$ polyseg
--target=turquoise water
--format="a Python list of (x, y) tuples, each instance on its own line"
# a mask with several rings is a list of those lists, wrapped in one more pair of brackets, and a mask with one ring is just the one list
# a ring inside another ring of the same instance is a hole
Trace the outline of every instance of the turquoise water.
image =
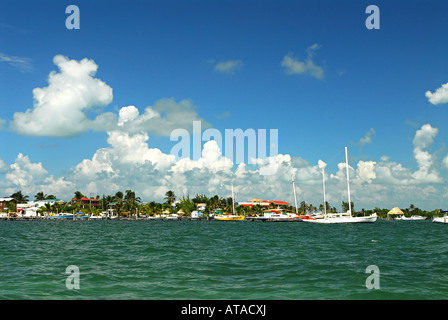
[[(448, 226), (427, 221), (378, 221), (373, 224), (321, 225), (294, 222), (259, 222), (179, 221), (108, 221), (0, 221), (0, 299), (148, 299), (152, 300), (201, 299), (273, 300), (308, 299), (448, 299)], [(79, 289), (69, 290), (66, 286), (66, 268), (73, 265), (79, 267)], [(366, 279), (371, 275), (365, 271), (370, 264), (379, 268), (379, 289), (366, 289)]]

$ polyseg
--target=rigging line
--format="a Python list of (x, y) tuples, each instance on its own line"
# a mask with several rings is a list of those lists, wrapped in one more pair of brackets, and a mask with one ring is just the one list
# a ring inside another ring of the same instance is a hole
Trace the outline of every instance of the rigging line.
[[(334, 164), (338, 165), (336, 164), (343, 162), (345, 165), (345, 151), (338, 151), (340, 152), (336, 152), (333, 157), (329, 160), (328, 161), (327, 165), (332, 164), (332, 165)], [(337, 161), (339, 162), (335, 163), (336, 160), (334, 159), (341, 157), (339, 156), (343, 157), (343, 160), (339, 160)]]

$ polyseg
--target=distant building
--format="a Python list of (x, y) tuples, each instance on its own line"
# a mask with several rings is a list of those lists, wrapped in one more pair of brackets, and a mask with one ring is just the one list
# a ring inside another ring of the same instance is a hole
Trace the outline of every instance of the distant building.
[(201, 212), (201, 211), (204, 212), (206, 208), (207, 204), (205, 203), (197, 203), (196, 206), (197, 210)]
[(88, 207), (90, 206), (96, 208), (100, 208), (100, 201), (97, 199), (91, 198), (91, 199), (83, 197), (81, 199), (73, 198), (72, 200), (72, 204), (81, 204), (82, 208)]
[(0, 211), (4, 211), (8, 210), (8, 203), (12, 203), (17, 204), (18, 201), (16, 199), (12, 198), (0, 198)]
[(38, 209), (45, 206), (46, 204), (53, 205), (56, 203), (62, 204), (65, 201), (58, 199), (45, 199), (47, 200), (32, 201), (27, 203), (21, 204), (17, 204), (17, 211), (22, 213), (22, 215), (29, 217), (37, 216)]
[(288, 206), (291, 204), (290, 203), (282, 201), (274, 200), (262, 200), (258, 198), (255, 198), (247, 202), (238, 202), (238, 206), (248, 207), (252, 208), (253, 206), (258, 205), (262, 207), (268, 207), (272, 205), (270, 204), (274, 204), (274, 206)]

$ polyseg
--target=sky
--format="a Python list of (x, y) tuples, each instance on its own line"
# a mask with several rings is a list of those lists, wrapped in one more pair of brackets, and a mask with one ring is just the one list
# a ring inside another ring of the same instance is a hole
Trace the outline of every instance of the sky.
[[(228, 197), (234, 184), (235, 201), (247, 201), (253, 198), (294, 202), (292, 183), (294, 177), (297, 199), (318, 206), (323, 200), (323, 174), (325, 178), (327, 202), (339, 209), (347, 197), (345, 146), (348, 150), (351, 197), (356, 210), (414, 206), (429, 210), (448, 207), (448, 58), (448, 4), (444, 1), (294, 1), (212, 0), (97, 1), (4, 1), (0, 5), (0, 198), (20, 190), (31, 199), (40, 191), (69, 201), (77, 190), (88, 196), (106, 195), (131, 189), (144, 201), (163, 201), (167, 190), (173, 190), (178, 198), (201, 194)], [(242, 144), (225, 135), (238, 129), (255, 137)], [(66, 10), (73, 4), (80, 11)], [(376, 10), (365, 10), (375, 4)]]

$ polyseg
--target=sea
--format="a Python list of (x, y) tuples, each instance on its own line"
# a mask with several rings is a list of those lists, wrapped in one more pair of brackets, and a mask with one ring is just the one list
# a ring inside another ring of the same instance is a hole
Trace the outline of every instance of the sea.
[(448, 298), (448, 225), (433, 223), (429, 221), (379, 221), (371, 224), (341, 224), (325, 225), (300, 222), (285, 222), (190, 220), (167, 221), (149, 220), (55, 220), (51, 221), (0, 221), (0, 300), (252, 300), (444, 300)]

